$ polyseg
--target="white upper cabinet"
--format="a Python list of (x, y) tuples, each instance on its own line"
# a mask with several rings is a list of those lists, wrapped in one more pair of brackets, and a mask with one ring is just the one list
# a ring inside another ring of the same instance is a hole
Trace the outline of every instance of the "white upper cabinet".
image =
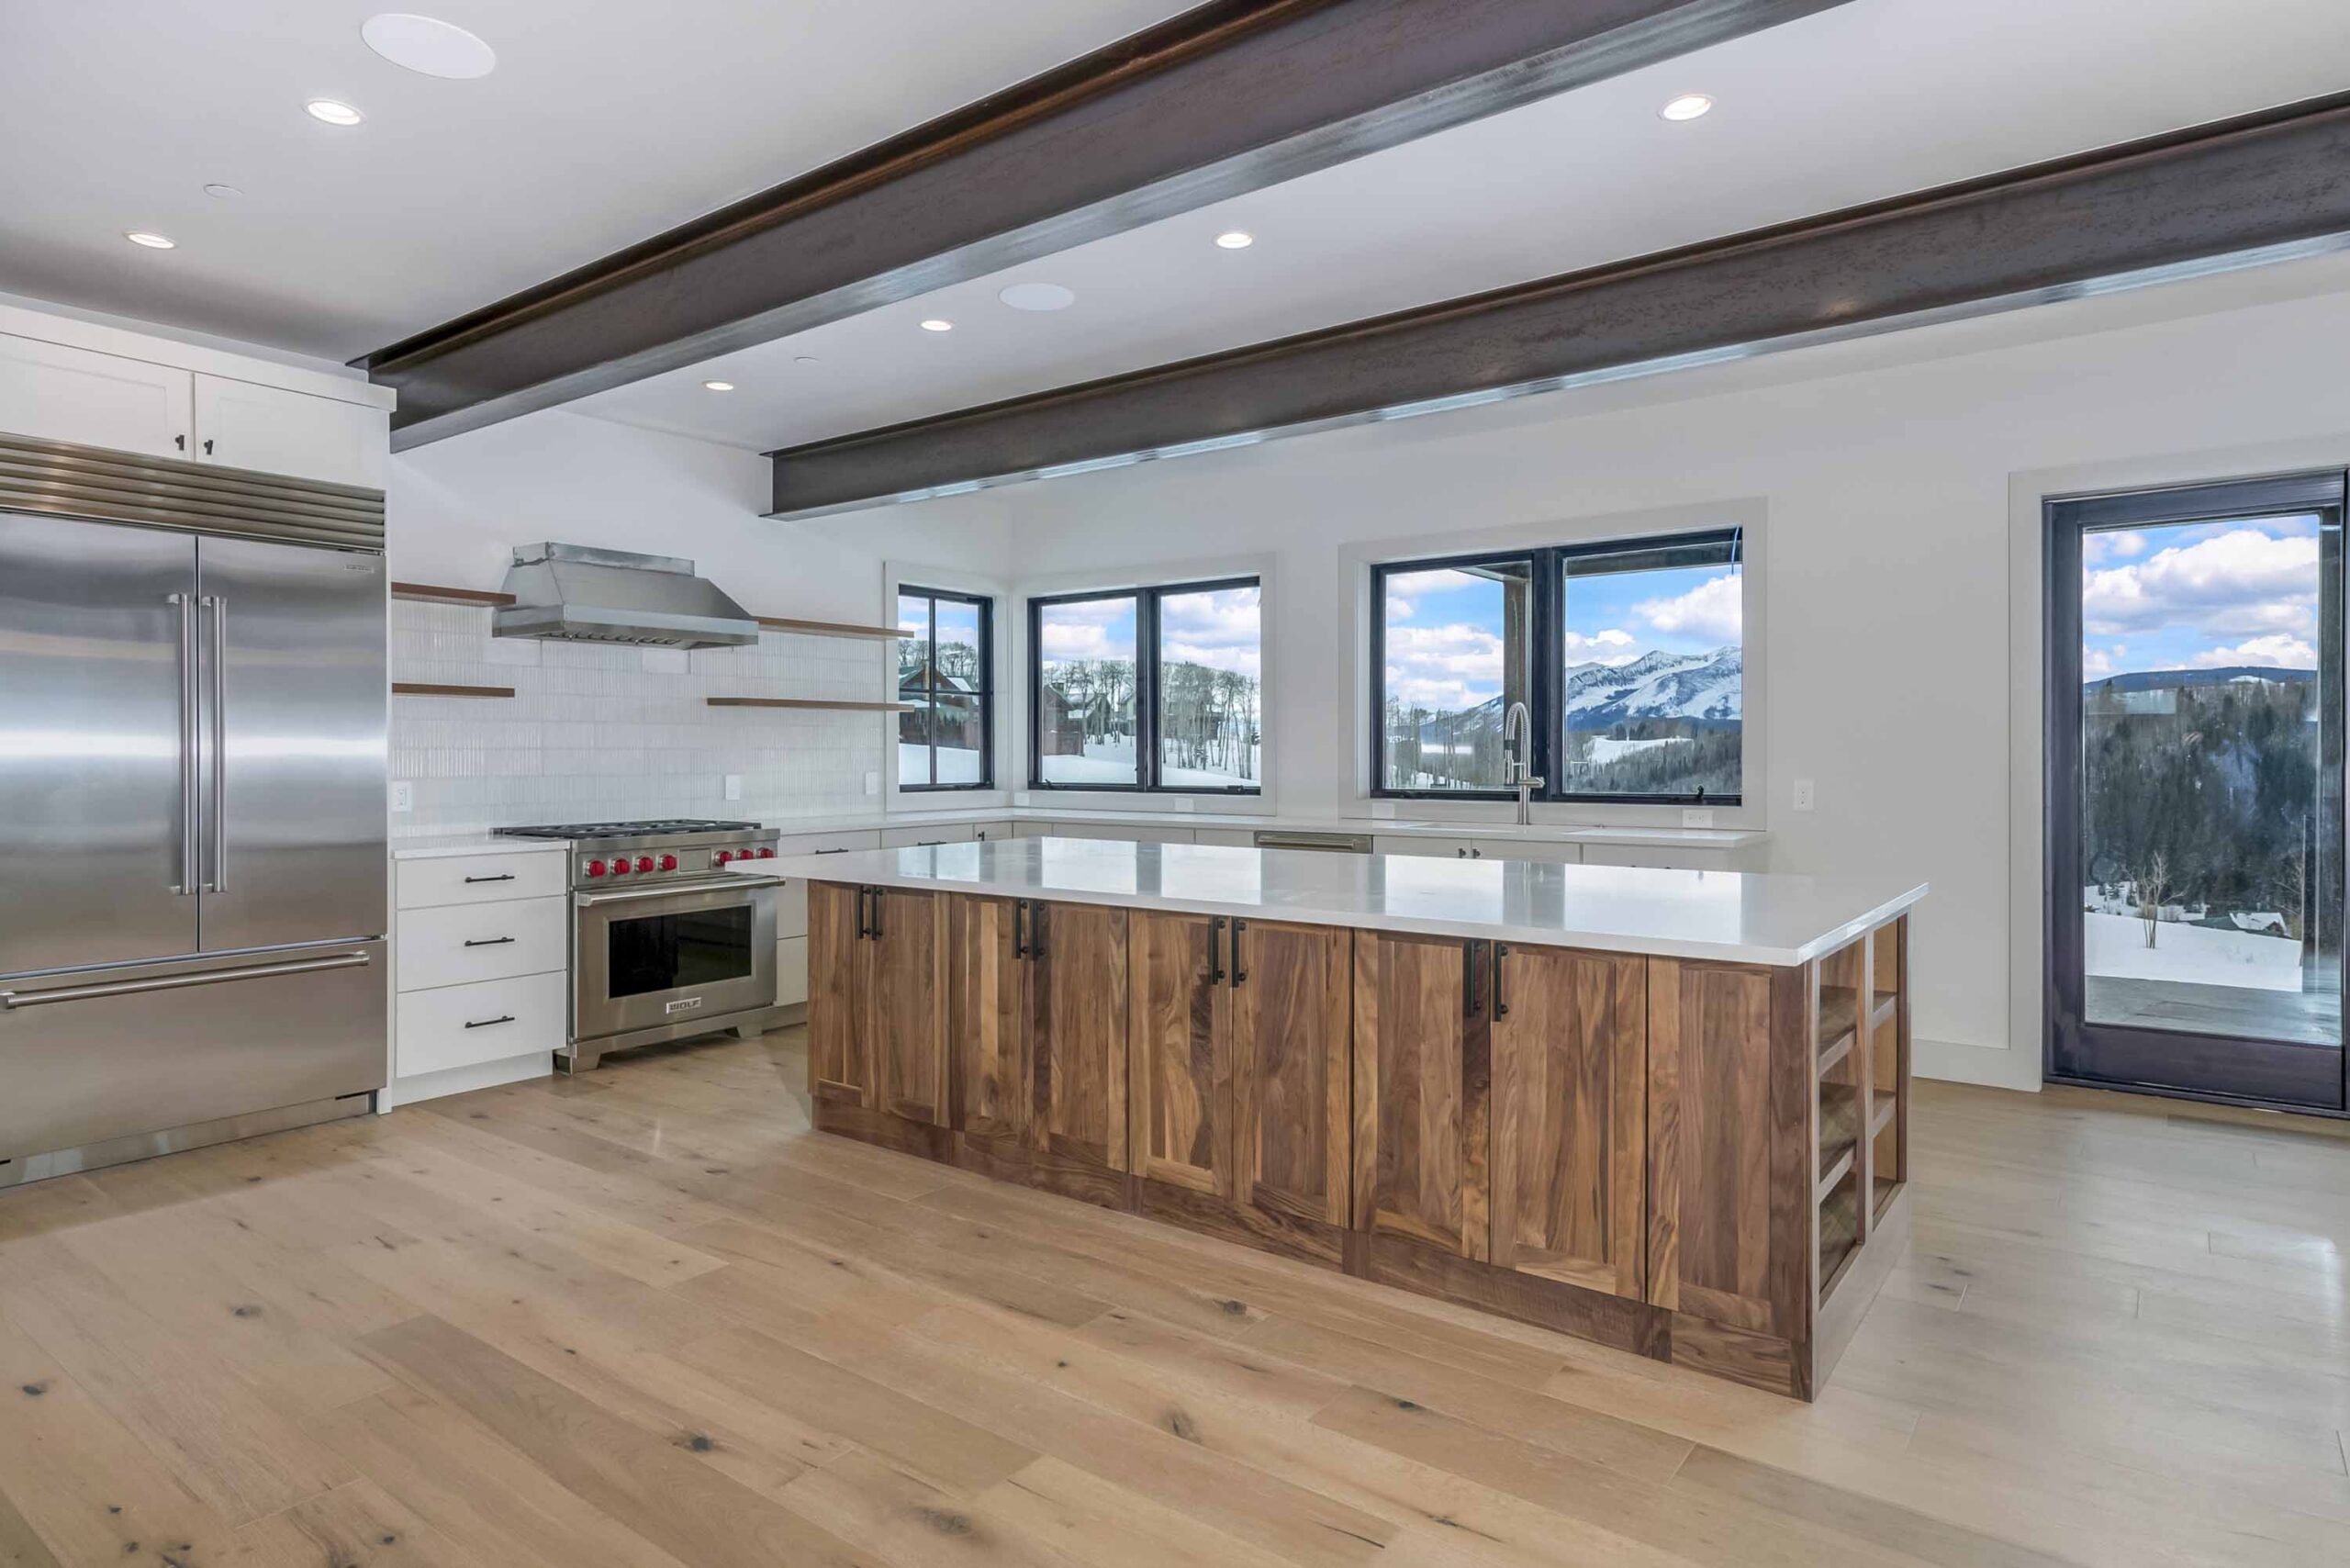
[(0, 336), (0, 432), (158, 456), (187, 457), (193, 450), (195, 383), (200, 379), (189, 371), (73, 346), (17, 336)]
[(388, 448), (388, 413), (384, 409), (207, 375), (193, 378), (196, 461), (375, 489), (386, 488)]

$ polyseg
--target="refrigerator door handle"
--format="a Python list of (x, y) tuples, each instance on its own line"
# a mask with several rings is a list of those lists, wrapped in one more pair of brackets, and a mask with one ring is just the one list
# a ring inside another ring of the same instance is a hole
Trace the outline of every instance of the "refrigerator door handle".
[(171, 890), (176, 895), (192, 896), (198, 891), (199, 812), (197, 773), (197, 718), (199, 708), (197, 683), (196, 609), (194, 595), (173, 592), (165, 599), (179, 610), (179, 769), (180, 773), (179, 880)]
[(211, 850), (210, 879), (204, 885), (207, 892), (224, 893), (228, 891), (227, 770), (225, 758), (228, 727), (225, 714), (226, 599), (208, 595), (202, 600), (212, 615), (210, 655), (211, 698), (211, 790), (208, 823)]
[(220, 969), (193, 974), (33, 991), (0, 991), (0, 1010), (14, 1011), (35, 1006), (78, 1002), (251, 980), (362, 967), (370, 963), (365, 952), (351, 952), (313, 959)]

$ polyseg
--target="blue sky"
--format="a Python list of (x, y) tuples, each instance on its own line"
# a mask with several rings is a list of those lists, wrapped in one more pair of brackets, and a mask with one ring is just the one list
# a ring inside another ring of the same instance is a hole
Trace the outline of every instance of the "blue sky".
[[(1462, 572), (1447, 569), (1392, 574), (1387, 580), (1387, 690), (1407, 703), (1439, 709), (1470, 708), (1500, 693), (1504, 668), (1502, 584)], [(1740, 641), (1740, 569), (1723, 566), (1598, 575), (1576, 578), (1570, 583), (1564, 633), (1566, 663), (1625, 664), (1652, 651), (1700, 654)]]
[(2094, 532), (2083, 537), (2083, 676), (2090, 681), (2126, 672), (2248, 665), (2315, 669), (2319, 573), (2318, 522), (2312, 515), (2197, 523)]

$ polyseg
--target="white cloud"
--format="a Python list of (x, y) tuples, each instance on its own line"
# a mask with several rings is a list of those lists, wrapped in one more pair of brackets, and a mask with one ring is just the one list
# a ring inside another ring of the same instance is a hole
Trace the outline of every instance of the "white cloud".
[(2307, 634), (2313, 630), (2318, 582), (2318, 541), (2312, 536), (2276, 537), (2246, 526), (2185, 546), (2162, 549), (2145, 560), (2118, 566), (2084, 570), (2083, 613), (2086, 629), (2100, 634), (2188, 624), (2212, 635)]
[(2149, 543), (2144, 534), (2132, 530), (2109, 532), (2091, 532), (2083, 537), (2083, 553), (2085, 561), (2093, 564), (2108, 560), (2134, 558), (2143, 554)]
[(1562, 634), (1567, 665), (1598, 664), (1613, 666), (1632, 662), (1639, 656), (1638, 640), (1620, 628), (1609, 628), (1590, 635), (1569, 631)]
[(2189, 661), (2189, 667), (2212, 668), (2244, 665), (2314, 670), (2318, 661), (2315, 648), (2296, 635), (2274, 634), (2250, 638), (2234, 647), (2215, 648), (2198, 653)]
[(1074, 622), (1048, 620), (1040, 626), (1040, 644), (1043, 656), (1051, 659), (1078, 659), (1119, 656), (1132, 658), (1133, 651), (1130, 639), (1121, 639), (1113, 647), (1103, 624), (1090, 622)]
[(1409, 619), (1415, 611), (1412, 600), (1391, 594), (1385, 599), (1385, 618), (1392, 622)]
[(1409, 705), (1454, 710), (1472, 707), (1499, 694), (1505, 669), (1505, 647), (1501, 636), (1486, 628), (1464, 622), (1438, 626), (1391, 628), (1387, 640), (1386, 694)]
[(1635, 606), (1635, 613), (1658, 632), (1669, 634), (1685, 634), (1718, 644), (1740, 641), (1742, 621), (1741, 574), (1733, 572), (1712, 577), (1675, 598), (1642, 601)]
[(2101, 679), (2117, 672), (2118, 666), (2115, 661), (2126, 655), (2126, 647), (2117, 644), (2108, 650), (2084, 644), (2082, 659), (2082, 671), (2084, 679)]

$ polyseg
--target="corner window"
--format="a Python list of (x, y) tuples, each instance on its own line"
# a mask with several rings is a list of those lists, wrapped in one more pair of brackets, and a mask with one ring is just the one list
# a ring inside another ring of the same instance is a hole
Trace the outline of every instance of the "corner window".
[(902, 790), (985, 790), (992, 787), (993, 700), (991, 601), (982, 597), (904, 586), (898, 594), (899, 662), (897, 700), (909, 706), (899, 714), (899, 788)]
[(1031, 713), (1034, 788), (1258, 794), (1261, 789), (1261, 583), (1249, 578), (1031, 599), (1032, 653), (1035, 679)]
[[(1374, 568), (1375, 794), (1417, 798), (1494, 799), (1512, 793), (1511, 758), (1526, 758), (1542, 801), (1736, 805), (1740, 801), (1743, 698), (1741, 539), (1733, 531), (1383, 566)], [(1506, 735), (1510, 709), (1526, 703), (1528, 733), (1514, 746)]]

